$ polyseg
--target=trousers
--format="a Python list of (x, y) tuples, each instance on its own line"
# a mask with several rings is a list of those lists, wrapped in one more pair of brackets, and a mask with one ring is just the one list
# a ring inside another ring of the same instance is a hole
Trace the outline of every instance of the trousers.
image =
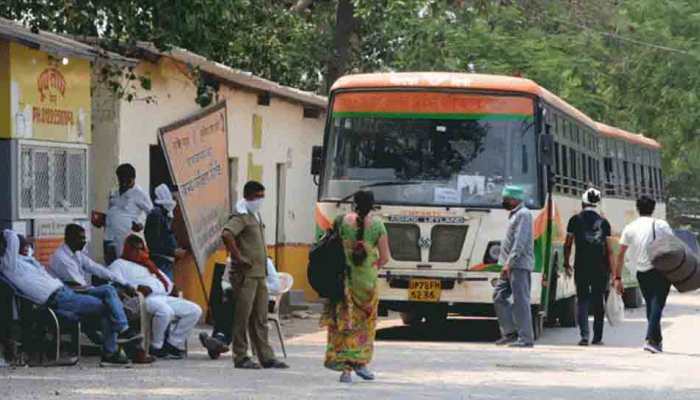
[[(117, 334), (128, 327), (127, 321), (115, 321), (112, 317), (111, 312), (102, 300), (97, 297), (90, 295), (77, 293), (68, 288), (64, 287), (57, 292), (54, 298), (54, 304), (48, 304), (59, 311), (71, 313), (81, 320), (89, 318), (100, 318), (102, 335), (104, 339), (103, 346), (103, 350), (107, 353), (114, 353), (117, 349)], [(102, 291), (106, 296), (110, 296), (110, 289)], [(115, 296), (116, 292), (113, 288), (109, 287)]]
[[(495, 288), (493, 296), (494, 306), (498, 320), (501, 333), (504, 337), (517, 334), (520, 340), (528, 344), (534, 344), (534, 336), (530, 301), (531, 281), (531, 272), (523, 269), (511, 269), (508, 279), (500, 279)], [(510, 299), (512, 296), (512, 303)]]
[(670, 290), (671, 283), (658, 271), (653, 269), (645, 272), (637, 272), (637, 277), (646, 305), (647, 329), (646, 340), (657, 345), (662, 345), (663, 339), (661, 329), (661, 321), (663, 313)]
[(181, 350), (185, 350), (185, 342), (201, 317), (202, 311), (198, 305), (190, 301), (177, 297), (150, 294), (146, 299), (146, 311), (153, 315), (152, 326), (152, 339), (151, 346), (156, 349), (160, 349), (164, 344), (167, 331), (169, 344)]
[(261, 363), (266, 363), (275, 359), (274, 351), (269, 344), (267, 319), (268, 315), (268, 292), (265, 278), (254, 278), (239, 276), (232, 284), (234, 303), (233, 330), (233, 348), (234, 362), (239, 363), (248, 356), (248, 348), (247, 333), (249, 333), (251, 342)]
[(594, 276), (576, 276), (577, 306), (577, 322), (579, 326), (581, 338), (587, 340), (590, 338), (589, 316), (589, 311), (591, 307), (594, 315), (593, 333), (593, 341), (598, 342), (602, 340), (604, 327), (605, 307), (605, 299), (609, 277), (606, 273)]

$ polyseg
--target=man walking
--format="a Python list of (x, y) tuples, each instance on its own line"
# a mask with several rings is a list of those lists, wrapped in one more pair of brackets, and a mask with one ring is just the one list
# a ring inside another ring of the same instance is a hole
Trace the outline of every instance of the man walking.
[[(502, 267), (501, 277), (493, 293), (494, 305), (502, 336), (497, 345), (507, 345), (518, 348), (529, 348), (534, 346), (534, 336), (530, 303), (531, 275), (534, 265), (533, 220), (529, 210), (524, 206), (525, 194), (523, 188), (518, 186), (506, 186), (502, 191), (503, 207), (510, 212), (506, 235), (501, 244), (499, 263)], [(512, 304), (509, 299), (512, 294), (513, 299)]]
[(231, 257), (230, 278), (235, 306), (233, 328), (233, 360), (236, 368), (257, 369), (261, 367), (248, 357), (248, 345), (246, 336), (249, 332), (253, 347), (263, 368), (289, 368), (286, 364), (276, 359), (268, 340), (267, 316), (268, 312), (268, 291), (265, 278), (267, 257), (263, 223), (259, 212), (265, 193), (265, 188), (260, 182), (250, 181), (244, 185), (244, 198), (239, 201), (231, 218), (225, 226), (221, 237)]
[(663, 351), (663, 340), (661, 330), (661, 320), (671, 284), (661, 273), (654, 269), (650, 261), (648, 250), (649, 245), (657, 238), (673, 235), (673, 231), (665, 221), (652, 217), (656, 204), (655, 200), (646, 195), (642, 195), (637, 201), (636, 206), (640, 217), (625, 227), (620, 240), (620, 251), (615, 269), (614, 285), (618, 293), (622, 293), (624, 289), (621, 279), (621, 273), (626, 261), (630, 271), (635, 272), (646, 304), (647, 325), (646, 342), (644, 350), (653, 353), (659, 353)]
[(151, 200), (141, 187), (135, 184), (136, 172), (134, 167), (130, 164), (121, 164), (116, 170), (119, 186), (117, 190), (110, 193), (108, 209), (106, 214), (104, 248), (105, 264), (109, 265), (121, 255), (126, 237), (133, 231), (140, 232), (143, 228), (146, 217), (153, 207)]
[(590, 334), (588, 318), (589, 312), (589, 307), (593, 306), (594, 324), (593, 345), (602, 345), (605, 309), (604, 304), (610, 278), (610, 272), (613, 266), (612, 245), (610, 241), (611, 229), (609, 222), (598, 213), (597, 208), (602, 198), (600, 191), (590, 187), (582, 196), (582, 212), (571, 217), (568, 223), (567, 234), (564, 251), (564, 264), (566, 271), (570, 274), (572, 269), (570, 263), (572, 245), (575, 245), (576, 251), (574, 265), (574, 277), (577, 294), (577, 314), (581, 338), (579, 342), (579, 346), (588, 346), (590, 342)]

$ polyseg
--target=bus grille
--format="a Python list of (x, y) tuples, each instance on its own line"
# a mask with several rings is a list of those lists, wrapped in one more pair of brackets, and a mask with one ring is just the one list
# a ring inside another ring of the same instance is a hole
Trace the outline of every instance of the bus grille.
[(420, 236), (420, 231), (417, 225), (409, 224), (386, 224), (391, 255), (394, 260), (401, 261), (421, 261), (421, 253), (418, 244)]
[(437, 225), (432, 229), (431, 236), (432, 245), (430, 249), (429, 262), (445, 262), (450, 263), (458, 261), (461, 255), (468, 228), (466, 225)]

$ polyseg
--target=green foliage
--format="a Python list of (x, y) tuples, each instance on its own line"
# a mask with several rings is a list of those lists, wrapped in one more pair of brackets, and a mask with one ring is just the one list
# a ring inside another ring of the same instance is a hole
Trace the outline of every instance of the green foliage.
[[(642, 132), (662, 142), (669, 198), (700, 197), (700, 99), (696, 91), (700, 84), (700, 44), (700, 2), (693, 0), (560, 0), (353, 0), (355, 22), (349, 39), (351, 56), (344, 68), (347, 73), (357, 72), (427, 70), (466, 71), (473, 65), (477, 72), (523, 76), (531, 78), (594, 118), (633, 132)], [(138, 40), (150, 41), (163, 50), (178, 45), (220, 62), (261, 75), (276, 82), (322, 93), (330, 85), (325, 81), (338, 53), (335, 42), (337, 0), (315, 0), (301, 11), (290, 11), (296, 0), (58, 0), (7, 0), (0, 15), (52, 31), (102, 37), (108, 49), (127, 51)], [(211, 102), (216, 90), (209, 81), (198, 82), (198, 104)], [(669, 204), (674, 219), (681, 213), (682, 207)], [(151, 83), (137, 79), (145, 89)]]

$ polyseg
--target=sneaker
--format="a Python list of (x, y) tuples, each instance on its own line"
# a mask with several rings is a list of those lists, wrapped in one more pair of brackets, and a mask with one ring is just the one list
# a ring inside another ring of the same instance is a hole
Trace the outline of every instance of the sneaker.
[(511, 334), (503, 336), (503, 337), (494, 343), (498, 346), (504, 346), (515, 342), (518, 340), (518, 336), (515, 334)]
[(238, 369), (255, 369), (253, 370), (261, 369), (261, 366), (250, 359), (250, 358), (247, 357), (238, 362), (234, 362), (234, 367)]
[(340, 376), (340, 377), (339, 381), (342, 383), (352, 383), (352, 375), (350, 371), (343, 371)]
[(589, 346), (589, 341), (588, 339), (582, 338), (578, 343), (579, 346)]
[(650, 342), (647, 342), (643, 348), (643, 350), (651, 353), (654, 354), (662, 353), (662, 349), (659, 346), (654, 344)]
[(131, 328), (127, 328), (127, 329), (120, 333), (117, 338), (117, 343), (124, 344), (139, 341), (143, 338), (142, 334), (135, 331)]
[(513, 348), (533, 348), (535, 344), (531, 343), (527, 343), (521, 340), (518, 340), (509, 344), (508, 343), (508, 347)]
[(157, 358), (162, 359), (171, 359), (175, 360), (184, 359), (185, 351), (178, 349), (166, 342), (162, 348), (158, 349), (151, 347), (149, 351), (149, 354)]
[(112, 353), (107, 354), (103, 354), (101, 358), (100, 367), (131, 367), (131, 362), (124, 352), (121, 350), (117, 351)]
[(370, 381), (375, 379), (375, 377), (374, 373), (369, 370), (367, 366), (364, 365), (359, 367), (354, 368), (355, 373), (363, 379), (366, 380)]
[(275, 359), (268, 361), (261, 364), (263, 368), (268, 369), (288, 369), (289, 367), (287, 364), (283, 362), (276, 359)]

